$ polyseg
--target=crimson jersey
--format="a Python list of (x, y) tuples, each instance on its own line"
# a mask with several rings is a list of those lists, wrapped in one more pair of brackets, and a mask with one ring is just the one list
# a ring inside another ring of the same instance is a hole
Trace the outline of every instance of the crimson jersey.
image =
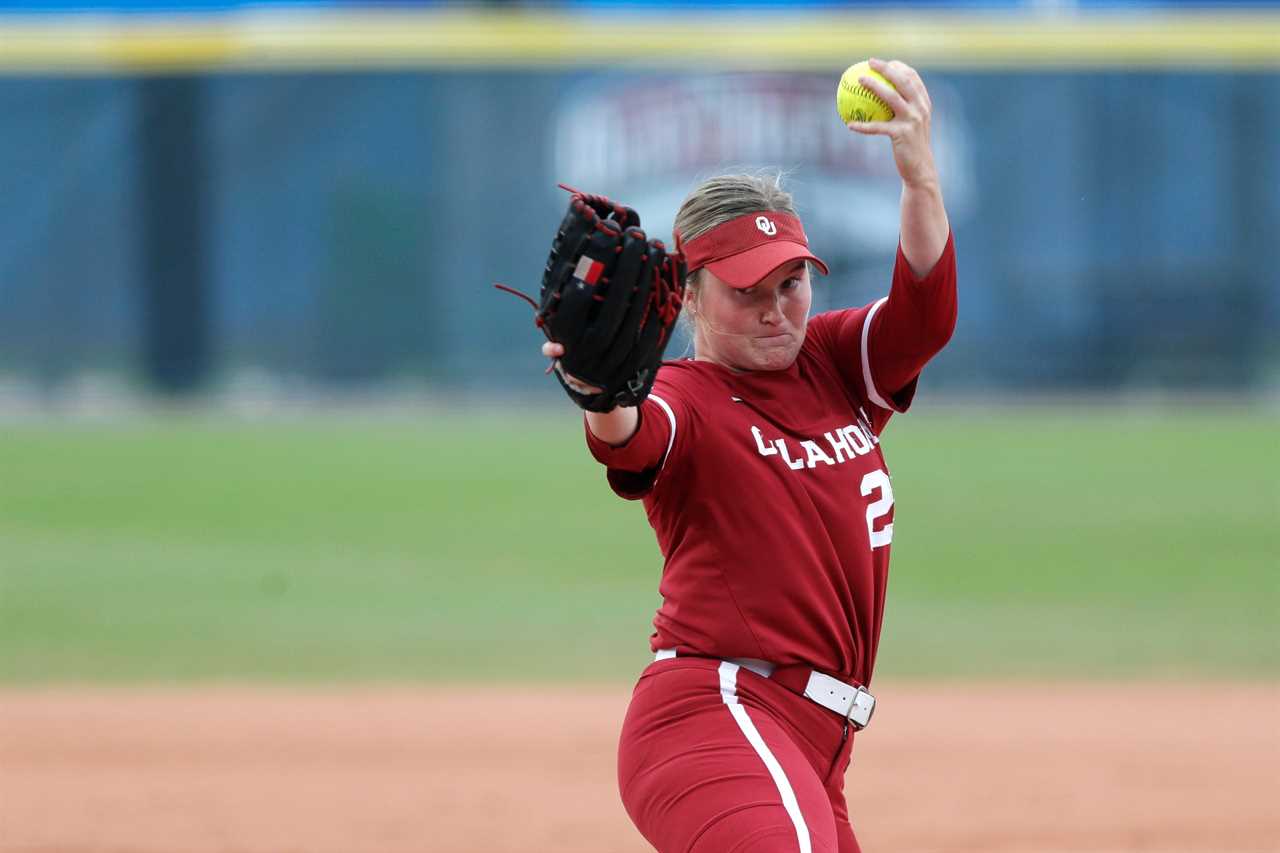
[(622, 497), (642, 500), (665, 561), (659, 589), (663, 600), (655, 618), (651, 647), (722, 658), (756, 658), (779, 664), (803, 664), (866, 685), (870, 681), (882, 619), (894, 515), (893, 493), (878, 437), (893, 413), (909, 407), (921, 367), (949, 340), (957, 316), (954, 246), (950, 236), (941, 258), (925, 278), (916, 281), (899, 249), (889, 296), (867, 306), (811, 316), (797, 360), (786, 370), (736, 373), (712, 362), (687, 360), (663, 363), (650, 396), (641, 406), (639, 430), (626, 444), (613, 448), (586, 431), (590, 452), (607, 467), (610, 486)]

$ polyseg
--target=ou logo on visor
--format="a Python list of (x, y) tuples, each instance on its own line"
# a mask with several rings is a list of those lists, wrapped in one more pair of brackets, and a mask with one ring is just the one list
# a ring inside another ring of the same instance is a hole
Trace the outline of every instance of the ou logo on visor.
[(776, 225), (768, 218), (764, 216), (758, 216), (755, 221), (756, 227), (767, 236), (774, 236), (777, 232)]

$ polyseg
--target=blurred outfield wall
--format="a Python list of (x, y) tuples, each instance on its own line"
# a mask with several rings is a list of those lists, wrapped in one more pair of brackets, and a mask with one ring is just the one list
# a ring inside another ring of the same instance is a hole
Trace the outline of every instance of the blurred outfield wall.
[[(527, 307), (488, 288), (496, 280), (534, 291), (564, 199), (557, 180), (616, 196), (640, 209), (647, 227), (666, 239), (678, 201), (699, 177), (734, 167), (786, 169), (814, 245), (834, 274), (815, 290), (815, 310), (868, 301), (885, 291), (896, 238), (897, 185), (886, 141), (852, 137), (834, 115), (834, 84), (845, 66), (868, 55), (902, 58), (920, 68), (935, 97), (935, 138), (962, 263), (962, 315), (956, 339), (928, 372), (934, 389), (1216, 389), (1272, 394), (1280, 385), (1280, 268), (1270, 258), (1280, 232), (1280, 6), (1239, 11), (1125, 10), (1042, 15), (1016, 9), (906, 12), (876, 9), (644, 11), (304, 10), (243, 9), (188, 15), (0, 15), (0, 380), (55, 389), (90, 372), (145, 385), (144, 356), (169, 314), (198, 314), (167, 346), (200, 336), (206, 388), (264, 375), (287, 387), (408, 385), (457, 389), (528, 385), (541, 369)], [(204, 296), (156, 308), (155, 283)]]

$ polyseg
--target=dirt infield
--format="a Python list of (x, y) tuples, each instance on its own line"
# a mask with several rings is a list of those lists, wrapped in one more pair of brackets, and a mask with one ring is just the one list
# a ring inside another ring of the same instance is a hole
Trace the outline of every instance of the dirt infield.
[[(380, 688), (286, 689), (230, 688), (0, 690), (0, 852), (257, 853), (388, 851), (641, 851), (649, 849), (626, 818), (615, 792), (613, 751), (629, 688)], [(881, 705), (873, 725), (857, 742), (849, 783), (851, 809), (865, 851), (1280, 851), (1280, 732), (1280, 686), (1180, 685), (925, 686), (879, 685)]]

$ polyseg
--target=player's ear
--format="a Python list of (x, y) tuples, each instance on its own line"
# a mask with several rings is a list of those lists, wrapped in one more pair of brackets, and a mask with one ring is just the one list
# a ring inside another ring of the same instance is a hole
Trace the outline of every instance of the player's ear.
[(700, 270), (688, 274), (686, 278), (681, 313), (681, 320), (691, 337), (695, 337), (698, 324), (698, 300), (700, 289), (698, 279)]
[(686, 309), (693, 313), (700, 293), (700, 287), (699, 274), (702, 270), (697, 270), (688, 274), (685, 280), (684, 303)]

